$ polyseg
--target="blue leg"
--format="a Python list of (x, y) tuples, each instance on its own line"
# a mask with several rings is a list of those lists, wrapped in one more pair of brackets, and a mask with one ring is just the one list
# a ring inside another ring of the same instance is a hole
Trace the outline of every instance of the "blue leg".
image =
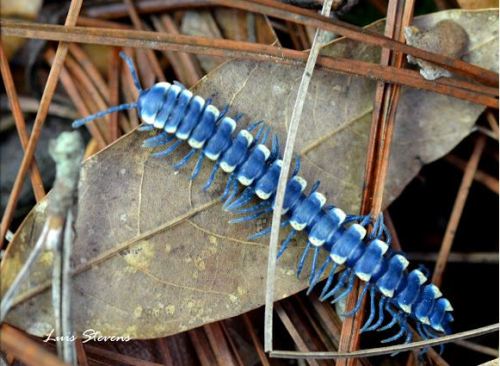
[[(404, 318), (400, 319), (400, 325), (401, 329), (406, 336), (404, 342), (402, 343), (407, 344), (413, 341), (413, 333), (410, 329), (406, 320), (406, 317), (402, 317)], [(399, 351), (397, 352), (391, 353), (392, 358), (393, 357), (400, 353)]]
[(269, 134), (271, 130), (271, 128), (266, 126), (265, 131), (260, 142), (260, 144), (265, 144), (267, 141)]
[(238, 192), (238, 182), (236, 178), (232, 175), (232, 183), (231, 185), (229, 180), (227, 186), (226, 184), (226, 189), (220, 198), (223, 202), (225, 200), (224, 206), (228, 204), (237, 196)]
[(186, 165), (189, 161), (199, 150), (195, 149), (191, 149), (185, 156), (185, 157), (180, 160), (179, 162), (174, 165), (174, 169), (175, 171), (179, 170)]
[[(154, 128), (154, 126), (149, 124), (143, 124), (138, 127), (138, 131), (143, 132), (148, 131), (152, 131)], [(75, 127), (76, 120), (73, 124), (73, 127)], [(94, 117), (97, 118), (99, 117)]]
[(375, 310), (375, 302), (376, 288), (377, 287), (373, 286), (370, 289), (370, 312), (369, 316), (364, 324), (360, 330), (360, 333), (363, 333), (371, 324), (375, 318), (376, 313)]
[[(380, 216), (378, 216), (373, 225), (373, 227), (371, 231), (367, 237), (368, 240), (380, 239), (380, 227), (381, 229), (380, 222)], [(368, 225), (369, 222), (367, 217), (365, 217), (362, 222), (362, 226), (364, 226)]]
[[(427, 340), (428, 338), (422, 328), (422, 323), (418, 322), (417, 321), (416, 328), (417, 332), (419, 336), (420, 336), (422, 340)], [(425, 354), (428, 352), (429, 348), (430, 347), (424, 347), (419, 351), (418, 356), (419, 360), (423, 361), (424, 359)]]
[(272, 142), (272, 147), (269, 161), (274, 161), (277, 157), (278, 159), (280, 148), (279, 138), (277, 135), (273, 135)]
[(312, 262), (311, 267), (311, 269), (309, 279), (309, 286), (311, 286), (316, 276), (316, 272), (317, 262), (320, 250), (321, 247), (317, 246), (314, 249)]
[[(330, 263), (331, 261), (331, 257), (330, 259), (329, 255), (320, 268), (314, 276), (312, 283), (311, 282), (308, 291), (307, 289), (307, 294), (311, 294), (310, 293), (318, 282), (325, 271), (327, 267)], [(323, 289), (322, 295), (326, 292), (325, 288), (328, 289), (331, 284), (332, 281), (335, 274), (335, 271), (337, 267), (336, 263), (334, 263), (331, 270), (330, 271), (327, 281)]]
[(247, 127), (247, 131), (252, 132), (254, 129), (264, 123), (263, 122), (261, 119), (260, 121), (256, 121), (252, 123), (250, 123)]
[(220, 112), (219, 117), (218, 117), (216, 122), (218, 122), (220, 121), (225, 117), (229, 110), (229, 106), (227, 103)]
[(152, 148), (160, 146), (165, 144), (169, 142), (174, 139), (175, 135), (170, 135), (165, 132), (161, 132), (161, 133), (155, 136), (145, 139), (142, 144), (142, 147), (147, 148)]
[(298, 279), (302, 271), (307, 257), (312, 245), (308, 240), (307, 243), (307, 244), (304, 250), (298, 263), (297, 271), (296, 275)]
[[(271, 232), (272, 228), (271, 226), (269, 227), (264, 229), (256, 233), (255, 233), (248, 237), (249, 240), (254, 240), (267, 235)], [(285, 227), (289, 224), (289, 220), (284, 220), (286, 221), (282, 221), (280, 225), (281, 228)]]
[(368, 283), (366, 283), (361, 293), (358, 298), (356, 303), (353, 309), (342, 315), (346, 317), (351, 317), (358, 312), (361, 306), (363, 300), (369, 287), (370, 287)]
[(400, 327), (400, 328), (399, 332), (395, 335), (391, 337), (381, 340), (380, 343), (389, 343), (397, 340), (401, 338), (405, 333), (405, 331), (403, 327)]
[(238, 123), (244, 115), (244, 114), (240, 112), (236, 114), (233, 119), (234, 119), (234, 121)]
[(247, 187), (240, 196), (239, 198), (238, 198), (230, 204), (223, 207), (225, 210), (230, 212), (235, 210), (242, 206), (246, 205), (249, 202), (253, 199), (255, 191), (254, 191), (253, 187)]
[(257, 144), (260, 139), (263, 133), (267, 128), (265, 125), (265, 124), (262, 123), (262, 125), (258, 130), (255, 136), (255, 140), (254, 140)]
[(311, 188), (311, 190), (310, 194), (314, 193), (315, 192), (316, 192), (320, 185), (320, 181), (319, 180), (315, 182)]
[(327, 293), (325, 295), (321, 294), (320, 301), (323, 301), (331, 297), (339, 290), (340, 290), (343, 285), (345, 281), (350, 275), (350, 270), (345, 270), (342, 274), (338, 280), (336, 285)]
[(392, 236), (389, 231), (386, 225), (384, 224), (382, 224), (382, 229), (385, 236), (385, 241), (389, 246), (392, 242)]
[[(371, 223), (372, 221), (372, 219), (370, 215), (366, 215), (364, 216), (360, 216), (361, 219), (362, 217), (362, 222), (361, 220), (360, 225), (365, 227)], [(375, 224), (373, 225), (376, 225), (376, 221)]]
[(151, 154), (153, 157), (158, 158), (166, 157), (176, 150), (182, 143), (184, 141), (180, 140), (177, 140), (176, 142), (171, 145), (166, 149), (162, 151)]
[(216, 162), (213, 167), (209, 177), (202, 189), (203, 191), (207, 191), (210, 187), (214, 180), (217, 172), (219, 168), (219, 164), (220, 163)]
[(386, 298), (385, 297), (381, 297), (379, 301), (379, 306), (378, 308), (379, 316), (376, 322), (371, 326), (365, 329), (365, 331), (373, 331), (377, 329), (383, 324), (384, 320), (384, 311)]
[(264, 201), (256, 204), (247, 208), (245, 208), (237, 210), (233, 210), (233, 213), (241, 214), (246, 213), (252, 213), (269, 207), (272, 206), (272, 203), (268, 201)]
[[(422, 329), (424, 333), (427, 337), (429, 339), (433, 339), (439, 337), (440, 335), (435, 333), (431, 327), (427, 325), (423, 325), (422, 328)], [(439, 345), (439, 354), (442, 354), (444, 351), (444, 344), (440, 344), (442, 345)]]
[(277, 259), (278, 257), (279, 259), (287, 248), (291, 241), (295, 236), (296, 234), (296, 230), (294, 229), (292, 229), (289, 233), (287, 237), (282, 243), (277, 255)]
[(350, 275), (348, 284), (346, 290), (344, 290), (341, 294), (331, 301), (332, 304), (336, 303), (348, 296), (349, 294), (352, 290), (354, 286), (354, 281), (355, 277), (354, 275)]
[(392, 318), (390, 322), (384, 326), (376, 330), (379, 332), (387, 330), (391, 328), (397, 323), (398, 319), (397, 320), (397, 315), (394, 311), (389, 308), (390, 304), (388, 303), (386, 303), (385, 310), (390, 314)]
[(291, 175), (292, 177), (296, 175), (297, 175), (300, 170), (301, 164), (301, 160), (300, 156), (296, 154), (295, 157), (295, 162), (294, 169)]
[(413, 341), (413, 333), (409, 328), (407, 323), (404, 324), (405, 331), (407, 335), (404, 342), (405, 344), (410, 343)]
[(191, 180), (195, 180), (196, 178), (199, 174), (201, 170), (205, 156), (203, 153), (204, 152), (201, 152), (197, 162), (191, 176)]
[[(332, 295), (329, 290), (331, 285), (333, 284), (333, 281), (335, 276), (335, 272), (339, 264), (335, 263), (334, 263), (331, 269), (327, 280), (324, 286), (320, 295), (320, 301), (323, 301)], [(321, 268), (318, 274), (317, 279), (318, 280), (319, 280), (322, 270), (321, 272)], [(344, 271), (346, 272), (342, 273), (341, 278), (346, 275), (348, 271)], [(325, 262), (325, 265), (329, 260), (330, 262), (330, 257), (329, 259)]]
[(272, 207), (269, 207), (269, 208), (257, 213), (253, 215), (245, 216), (230, 220), (229, 223), (232, 224), (240, 223), (244, 222), (251, 221), (258, 218), (259, 217), (272, 211)]
[(228, 179), (223, 193), (220, 198), (221, 200), (222, 201), (226, 199), (230, 193), (233, 187), (233, 182), (235, 179), (234, 173), (230, 175)]

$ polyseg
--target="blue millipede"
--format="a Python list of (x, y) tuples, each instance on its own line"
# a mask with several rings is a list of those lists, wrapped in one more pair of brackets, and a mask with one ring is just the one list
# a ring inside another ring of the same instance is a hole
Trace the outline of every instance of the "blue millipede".
[[(308, 295), (325, 273), (329, 273), (320, 295), (320, 300), (335, 303), (347, 297), (353, 288), (356, 276), (365, 284), (354, 307), (342, 315), (353, 316), (360, 309), (363, 299), (369, 292), (370, 300), (370, 313), (360, 331), (385, 331), (399, 324), (399, 331), (394, 335), (381, 341), (387, 343), (403, 338), (405, 343), (412, 342), (413, 334), (409, 327), (409, 319), (415, 324), (417, 332), (422, 339), (431, 339), (451, 332), (450, 324), (453, 320), (451, 304), (442, 294), (438, 287), (428, 282), (424, 269), (407, 270), (409, 262), (404, 255), (390, 249), (391, 237), (380, 215), (373, 223), (369, 216), (346, 215), (341, 209), (326, 203), (326, 197), (318, 191), (319, 181), (312, 185), (310, 192), (306, 193), (307, 180), (298, 175), (300, 168), (300, 159), (296, 157), (294, 169), (287, 183), (282, 214), (286, 217), (281, 226), (291, 228), (277, 254), (281, 256), (297, 233), (304, 231), (307, 236), (307, 244), (298, 262), (297, 277), (301, 274), (305, 263), (312, 251), (312, 259)], [(199, 153), (191, 178), (196, 179), (205, 159), (211, 160), (214, 164), (203, 190), (209, 189), (220, 169), (229, 175), (221, 200), (225, 201), (223, 207), (226, 211), (242, 215), (229, 222), (238, 223), (253, 220), (272, 211), (282, 163), (278, 137), (272, 136), (271, 148), (266, 147), (266, 143), (270, 136), (270, 129), (261, 121), (252, 123), (245, 129), (235, 130), (240, 116), (229, 117), (227, 107), (220, 111), (208, 100), (194, 95), (179, 83), (158, 82), (148, 89), (142, 90), (132, 59), (121, 53), (130, 70), (139, 95), (137, 102), (120, 105), (73, 122), (73, 127), (77, 128), (99, 117), (121, 110), (136, 109), (143, 123), (138, 129), (142, 131), (161, 130), (159, 134), (145, 140), (142, 145), (147, 148), (159, 147), (174, 142), (163, 150), (152, 154), (156, 157), (167, 157), (185, 142), (192, 148), (173, 168), (180, 169)], [(251, 235), (252, 240), (270, 233), (270, 227)], [(317, 263), (321, 248), (329, 253), (323, 263)], [(392, 319), (384, 325), (386, 314)], [(258, 203), (250, 205), (256, 197), (260, 199)], [(372, 225), (372, 231), (367, 232), (368, 225)], [(243, 188), (240, 194), (240, 184)]]

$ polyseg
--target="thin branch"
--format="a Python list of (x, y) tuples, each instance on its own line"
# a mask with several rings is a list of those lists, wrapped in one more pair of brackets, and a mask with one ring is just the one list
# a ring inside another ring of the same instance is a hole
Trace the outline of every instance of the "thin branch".
[(18, 360), (27, 365), (48, 366), (68, 366), (68, 365), (29, 338), (24, 334), (16, 329), (5, 324), (2, 324), (0, 331), (0, 347), (3, 351), (12, 355)]
[(273, 351), (271, 354), (272, 357), (280, 358), (301, 359), (328, 359), (349, 358), (372, 357), (372, 356), (387, 355), (394, 353), (431, 347), (456, 341), (480, 336), (486, 334), (497, 333), (499, 329), (499, 324), (497, 323), (467, 331), (461, 332), (446, 336), (436, 338), (428, 340), (390, 346), (372, 348), (350, 352), (310, 352), (306, 353), (302, 352), (286, 351)]
[[(282, 160), (283, 161), (278, 182), (272, 218), (272, 227), (269, 245), (266, 282), (265, 301), (265, 327), (264, 348), (266, 352), (272, 351), (272, 329), (273, 315), (274, 285), (276, 265), (277, 248), (279, 239), (280, 226), (286, 187), (294, 150), (295, 142), (306, 96), (316, 63), (324, 36), (324, 31), (316, 30), (312, 46), (298, 89), (287, 133), (287, 137)], [(322, 14), (328, 16), (330, 13), (333, 0), (324, 0)]]
[[(26, 126), (23, 111), (20, 105), (19, 100), (12, 75), (8, 62), (8, 60), (4, 52), (3, 46), (0, 39), (0, 67), (3, 81), (16, 127), (23, 150), (26, 151), (29, 139), (29, 135)], [(35, 159), (33, 161), (31, 168), (30, 178), (36, 201), (38, 202), (45, 196), (45, 192), (41, 175)]]
[[(48, 109), (56, 88), (62, 66), (68, 50), (68, 43), (61, 42), (58, 46), (54, 60), (54, 63), (49, 73), (45, 88), (42, 95), (38, 112), (36, 116), (31, 135), (12, 190), (3, 215), (0, 227), (0, 247), (3, 242), (7, 231), (10, 225), (19, 198), (26, 174), (32, 163), (42, 128), (48, 113)], [(82, 4), (82, 0), (72, 0), (64, 26), (70, 27), (75, 25)]]
[(474, 149), (468, 162), (462, 179), (448, 224), (445, 233), (433, 273), (432, 282), (438, 286), (441, 284), (442, 278), (453, 242), (462, 214), (468, 195), (473, 180), (483, 151), (486, 144), (486, 136), (480, 135), (476, 141)]
[[(64, 26), (11, 21), (2, 19), (0, 23), (2, 34), (24, 38), (41, 39), (137, 48), (149, 48), (161, 50), (177, 51), (229, 58), (236, 58), (296, 65), (302, 65), (307, 60), (308, 54), (304, 52), (295, 50), (254, 43), (163, 33), (143, 31), (134, 31), (121, 29), (76, 27), (68, 28)], [(484, 105), (498, 108), (498, 88), (483, 86), (456, 79), (447, 78), (431, 81), (423, 79), (417, 71), (388, 67), (356, 60), (318, 56), (317, 65), (333, 71), (362, 76), (391, 83), (427, 90)]]
[(286, 4), (273, 0), (211, 0), (216, 4), (225, 6), (263, 14), (281, 19), (290, 21), (339, 34), (347, 38), (364, 43), (376, 45), (394, 51), (410, 55), (436, 64), (455, 73), (480, 81), (492, 86), (498, 86), (498, 73), (467, 63), (463, 61), (412, 47), (396, 40), (391, 39), (369, 30), (360, 28), (356, 26), (320, 15), (313, 11)]

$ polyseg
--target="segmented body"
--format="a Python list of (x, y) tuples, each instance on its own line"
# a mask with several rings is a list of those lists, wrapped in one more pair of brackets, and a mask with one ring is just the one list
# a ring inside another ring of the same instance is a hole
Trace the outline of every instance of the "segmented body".
[[(307, 180), (299, 176), (300, 164), (296, 159), (296, 166), (287, 184), (282, 214), (286, 216), (282, 226), (290, 227), (289, 234), (280, 247), (279, 256), (284, 252), (295, 235), (302, 230), (307, 236), (307, 245), (298, 263), (297, 276), (301, 273), (308, 256), (312, 252), (311, 272), (309, 277), (310, 291), (325, 274), (329, 273), (321, 294), (321, 300), (329, 300), (333, 303), (345, 298), (352, 289), (355, 277), (363, 281), (364, 287), (355, 307), (343, 315), (352, 316), (359, 310), (364, 296), (370, 293), (370, 314), (361, 331), (386, 330), (399, 323), (400, 329), (398, 333), (382, 342), (388, 342), (404, 337), (406, 343), (412, 340), (412, 334), (408, 326), (408, 319), (414, 319), (419, 335), (425, 339), (450, 332), (449, 323), (453, 321), (451, 304), (434, 284), (429, 284), (423, 271), (419, 269), (407, 270), (409, 263), (402, 254), (393, 252), (390, 248), (390, 237), (381, 217), (375, 221), (369, 235), (366, 228), (371, 223), (368, 217), (347, 215), (339, 208), (326, 204), (326, 197), (317, 191), (319, 183), (314, 184), (310, 191), (306, 193)], [(192, 149), (174, 168), (181, 169), (198, 153), (198, 159), (191, 177), (196, 179), (205, 158), (212, 161), (214, 165), (204, 189), (208, 189), (214, 180), (217, 172), (221, 170), (229, 175), (223, 195), (225, 211), (247, 215), (230, 220), (234, 223), (252, 220), (272, 211), (282, 162), (280, 158), (278, 138), (273, 136), (271, 150), (265, 145), (271, 131), (261, 122), (254, 123), (245, 129), (236, 130), (238, 117), (232, 118), (227, 115), (227, 108), (222, 112), (201, 96), (195, 96), (180, 84), (161, 82), (146, 90), (141, 89), (131, 61), (125, 58), (130, 67), (140, 93), (137, 103), (119, 106), (75, 122), (74, 127), (79, 126), (107, 113), (123, 109), (136, 108), (143, 123), (141, 130), (159, 129), (159, 134), (144, 141), (144, 147), (158, 147), (174, 142), (165, 149), (152, 154), (157, 157), (167, 157), (183, 143), (187, 143)], [(318, 259), (320, 250), (327, 250), (327, 259), (319, 266)], [(252, 236), (257, 238), (270, 232), (268, 228)], [(384, 318), (388, 313), (391, 317), (389, 323), (383, 326)], [(245, 187), (238, 198), (239, 186)], [(261, 201), (250, 206), (256, 197)], [(336, 273), (340, 265), (344, 270)]]

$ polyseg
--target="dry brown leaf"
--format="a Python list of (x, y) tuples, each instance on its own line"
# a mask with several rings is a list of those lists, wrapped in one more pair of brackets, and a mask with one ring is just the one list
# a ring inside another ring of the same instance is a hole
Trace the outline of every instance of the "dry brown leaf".
[(466, 9), (479, 9), (498, 8), (499, 6), (499, 1), (497, 0), (457, 0), (457, 2), (461, 8)]
[[(215, 189), (208, 194), (201, 193), (200, 188), (211, 167), (208, 162), (195, 184), (190, 184), (188, 178), (192, 165), (175, 175), (168, 161), (154, 159), (140, 145), (145, 135), (134, 131), (84, 163), (81, 177), (77, 238), (74, 251), (74, 267), (94, 264), (74, 278), (74, 322), (77, 333), (92, 327), (107, 335), (127, 335), (138, 338), (161, 337), (242, 313), (263, 304), (267, 241), (251, 242), (246, 239), (247, 235), (270, 224), (270, 220), (238, 225), (227, 225), (229, 215), (221, 210), (217, 197), (225, 182), (219, 177)], [(321, 178), (321, 191), (326, 192), (329, 200), (352, 214), (359, 209), (370, 117), (375, 83), (370, 80), (318, 70), (313, 77), (296, 150), (302, 154), (304, 177), (311, 182)], [(387, 185), (386, 205), (397, 196), (422, 165), (443, 156), (468, 134), (483, 108), (452, 98), (427, 92), (404, 89), (398, 112), (393, 151)], [(231, 61), (213, 71), (194, 88), (195, 92), (207, 97), (213, 95), (216, 105), (232, 104), (233, 110), (247, 113), (250, 118), (267, 120), (283, 141), (302, 68), (269, 63)], [(498, 17), (496, 12), (448, 11), (419, 18), (415, 23), (424, 29), (445, 18), (454, 18), (467, 30), (472, 43), (468, 58), (481, 66), (497, 70)], [(46, 201), (42, 201), (27, 217), (9, 247), (1, 268), (3, 292), (25, 259), (39, 232), (45, 217)], [(7, 320), (33, 334), (42, 335), (52, 328), (50, 293), (46, 292), (16, 307)], [(305, 287), (305, 281), (296, 279), (294, 272), (303, 241), (294, 243), (277, 265), (276, 298), (285, 297)], [(366, 59), (377, 63), (379, 51), (369, 46), (340, 39), (325, 48), (324, 52), (333, 55)], [(32, 288), (50, 278), (51, 254), (46, 253), (34, 268), (27, 287)], [(97, 256), (108, 251), (107, 260), (96, 261)], [(176, 161), (183, 155), (175, 153)]]
[[(216, 9), (213, 16), (211, 11), (188, 11), (183, 15), (181, 30), (183, 34), (213, 38), (222, 38), (269, 44), (280, 44), (269, 22), (268, 18), (262, 15), (248, 13), (233, 9)], [(224, 62), (223, 58), (219, 57), (200, 55), (195, 56), (205, 72), (209, 72)]]

